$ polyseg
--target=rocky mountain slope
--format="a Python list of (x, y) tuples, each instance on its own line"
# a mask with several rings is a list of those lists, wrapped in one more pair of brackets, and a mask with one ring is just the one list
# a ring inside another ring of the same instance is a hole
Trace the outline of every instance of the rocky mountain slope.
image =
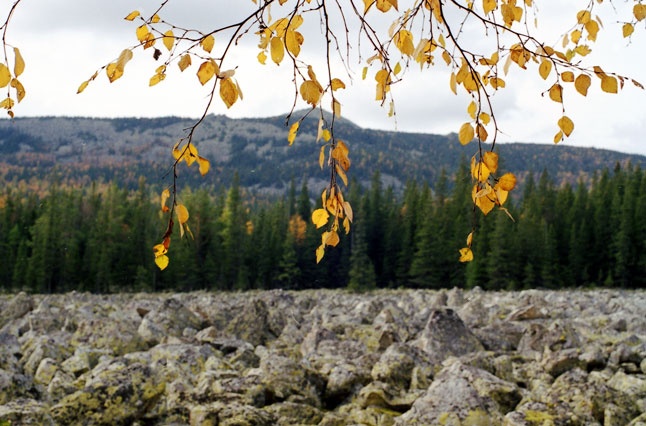
[(574, 425), (634, 426), (646, 424), (646, 292), (610, 290), (582, 291), (536, 291), (497, 293), (454, 289), (438, 291), (404, 290), (358, 294), (328, 291), (284, 292), (89, 295), (85, 294), (0, 296), (0, 425), (259, 425), (498, 425), (513, 426)]
[[(171, 150), (176, 141), (186, 135), (185, 129), (193, 124), (194, 120), (176, 117), (145, 119), (130, 118), (98, 119), (75, 117), (46, 117), (0, 120), (0, 180), (6, 182), (57, 177), (62, 182), (86, 183), (93, 179), (112, 180), (136, 188), (139, 177), (144, 176), (148, 182), (164, 184), (172, 160)], [(212, 162), (213, 172), (202, 179), (196, 171), (182, 171), (182, 184), (216, 186), (230, 184), (235, 171), (239, 172), (242, 185), (259, 191), (283, 193), (292, 178), (297, 180), (308, 179), (310, 188), (321, 188), (328, 174), (318, 168), (319, 148), (315, 140), (317, 125), (316, 118), (308, 119), (301, 125), (296, 143), (290, 147), (287, 142), (287, 129), (284, 116), (270, 118), (236, 119), (210, 115), (197, 130), (194, 140), (201, 154)], [(340, 120), (335, 125), (336, 134), (349, 146), (352, 165), (349, 176), (367, 184), (375, 171), (380, 170), (385, 185), (400, 188), (410, 179), (435, 183), (443, 168), (453, 174), (462, 159), (468, 159), (476, 153), (476, 145), (460, 146), (455, 135), (439, 135), (378, 131), (361, 128), (346, 120)], [(512, 171), (522, 180), (529, 172), (540, 173), (546, 169), (557, 182), (567, 181), (574, 183), (580, 178), (589, 179), (595, 171), (630, 162), (646, 167), (646, 157), (619, 153), (613, 151), (550, 145), (522, 144), (498, 144), (497, 149), (504, 159), (504, 171)]]

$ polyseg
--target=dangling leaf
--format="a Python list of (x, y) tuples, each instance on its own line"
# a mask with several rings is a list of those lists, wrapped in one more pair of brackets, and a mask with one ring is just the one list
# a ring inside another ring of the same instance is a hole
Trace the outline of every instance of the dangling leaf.
[(618, 86), (617, 79), (614, 77), (605, 74), (601, 76), (601, 89), (605, 92), (609, 93), (613, 93), (613, 94), (618, 92)]
[(539, 73), (541, 77), (544, 80), (546, 80), (550, 73), (552, 69), (552, 61), (545, 59), (544, 58), (539, 66)]
[(182, 204), (178, 204), (175, 208), (176, 216), (177, 214), (177, 219), (180, 224), (183, 224), (187, 222), (189, 218), (189, 213), (187, 208)]
[(474, 258), (472, 251), (469, 247), (464, 247), (466, 248), (462, 248), (459, 250), (460, 256), (459, 261), (463, 263), (472, 261)]
[(231, 78), (223, 78), (220, 83), (220, 97), (224, 102), (228, 109), (237, 101), (238, 97), (238, 93), (236, 85)]
[(214, 46), (215, 40), (213, 36), (214, 35), (206, 35), (200, 42), (201, 47), (209, 54), (212, 50)]
[(283, 41), (278, 37), (273, 37), (270, 41), (270, 47), (271, 57), (274, 62), (278, 65), (282, 62), (285, 53)]
[(25, 90), (22, 84), (15, 78), (11, 80), (11, 87), (13, 87), (16, 91), (16, 96), (17, 102), (21, 102), (25, 95)]
[(217, 73), (217, 66), (213, 60), (207, 60), (201, 64), (197, 72), (198, 79), (203, 86)]
[(168, 206), (166, 205), (167, 201), (170, 196), (170, 190), (167, 188), (162, 191), (160, 198), (162, 212), (168, 212), (169, 210)]
[(288, 142), (290, 146), (293, 144), (297, 135), (298, 130), (300, 123), (301, 122), (296, 122), (291, 125), (288, 136)]
[(136, 17), (140, 16), (140, 12), (137, 10), (135, 10), (128, 14), (124, 19), (128, 21), (133, 21)]
[(15, 58), (14, 69), (14, 77), (19, 77), (23, 72), (25, 68), (25, 63), (20, 52), (18, 48), (14, 47), (14, 54)]
[(199, 156), (198, 157), (197, 159), (199, 167), (199, 171), (202, 176), (205, 176), (208, 172), (210, 168), (210, 164), (209, 160), (203, 157)]
[(463, 145), (465, 145), (469, 143), (474, 139), (475, 133), (473, 126), (469, 123), (467, 122), (462, 125), (460, 129), (458, 134), (459, 142)]
[(321, 261), (324, 256), (325, 251), (325, 247), (322, 243), (321, 245), (317, 247), (316, 252), (316, 262), (317, 264)]
[(173, 33), (172, 30), (169, 30), (164, 33), (163, 38), (163, 43), (166, 48), (170, 51), (173, 47), (175, 42), (175, 38)]
[(179, 69), (183, 72), (187, 67), (191, 65), (191, 56), (188, 54), (184, 54), (186, 55), (182, 55), (178, 63)]
[(558, 125), (565, 135), (565, 136), (569, 137), (572, 132), (574, 128), (574, 124), (570, 118), (566, 116), (562, 116), (558, 121)]
[(591, 84), (591, 77), (585, 74), (580, 74), (575, 80), (574, 82), (576, 90), (583, 96), (587, 96), (587, 91)]
[(164, 270), (168, 265), (169, 264), (169, 260), (168, 256), (164, 255), (156, 257), (155, 258), (155, 263), (158, 267), (160, 270)]
[(554, 102), (561, 103), (563, 102), (562, 95), (562, 86), (561, 86), (557, 83), (552, 86), (549, 91), (549, 95), (550, 99), (554, 101)]
[(317, 105), (322, 95), (319, 84), (312, 80), (306, 80), (301, 84), (300, 89), (300, 94), (304, 101), (313, 106)]
[(495, 173), (497, 171), (498, 163), (498, 156), (499, 155), (494, 152), (488, 151), (484, 153), (483, 157), (483, 161), (487, 167), (491, 172), (491, 173)]
[(514, 189), (517, 181), (515, 175), (511, 173), (506, 173), (498, 180), (498, 184), (500, 188), (506, 191), (510, 191)]
[(10, 72), (8, 68), (5, 64), (1, 63), (0, 64), (0, 88), (6, 87), (10, 82), (12, 77)]
[(317, 209), (312, 212), (312, 221), (314, 225), (315, 225), (317, 229), (322, 227), (326, 225), (328, 221), (329, 217), (329, 214), (326, 209), (320, 208), (321, 209)]

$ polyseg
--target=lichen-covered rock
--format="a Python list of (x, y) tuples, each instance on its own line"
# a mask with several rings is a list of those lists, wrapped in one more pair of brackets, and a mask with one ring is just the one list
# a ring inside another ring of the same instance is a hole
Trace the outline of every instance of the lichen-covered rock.
[(56, 425), (49, 413), (49, 407), (43, 402), (32, 399), (26, 399), (20, 398), (5, 404), (0, 405), (0, 425), (43, 426), (52, 426)]
[(83, 389), (75, 392), (65, 397), (50, 409), (56, 424), (113, 425), (128, 425), (145, 415), (157, 401), (164, 392), (165, 383), (158, 381), (148, 366), (135, 363), (128, 365), (122, 361), (115, 360), (104, 365), (100, 363), (92, 372)]
[(269, 340), (273, 340), (277, 337), (271, 329), (268, 322), (269, 316), (267, 305), (262, 299), (255, 299), (245, 305), (238, 315), (236, 315), (227, 328), (227, 332), (231, 335), (248, 342), (255, 346), (257, 345), (266, 344)]
[(169, 336), (181, 337), (186, 329), (200, 330), (204, 322), (203, 319), (188, 309), (181, 301), (174, 297), (170, 297), (162, 302), (158, 307), (153, 309), (145, 315), (138, 328), (139, 335), (149, 344), (154, 345), (159, 343)]
[(515, 384), (504, 381), (489, 373), (455, 360), (441, 370), (426, 392), (413, 403), (412, 408), (395, 420), (395, 425), (476, 424), (501, 424), (506, 413), (512, 410), (521, 399), (521, 393)]
[(461, 356), (472, 352), (484, 350), (484, 347), (474, 334), (469, 330), (454, 310), (450, 309), (437, 309), (432, 311), (424, 329), (415, 340), (412, 344), (417, 347), (426, 352), (433, 363), (439, 364), (450, 356)]
[(289, 358), (274, 353), (270, 353), (263, 357), (260, 362), (261, 380), (266, 389), (268, 402), (276, 402), (287, 401), (301, 403), (305, 403), (317, 407), (321, 407), (321, 397), (325, 383), (324, 379), (315, 371)]

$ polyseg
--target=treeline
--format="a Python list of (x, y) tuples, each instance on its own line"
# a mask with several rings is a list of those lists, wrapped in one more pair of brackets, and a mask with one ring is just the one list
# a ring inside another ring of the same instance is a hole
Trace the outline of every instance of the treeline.
[[(320, 243), (321, 230), (314, 229), (309, 216), (316, 206), (307, 187), (293, 185), (281, 200), (263, 201), (242, 189), (237, 178), (228, 190), (183, 190), (180, 197), (190, 212), (189, 223), (194, 239), (173, 237), (169, 253), (171, 265), (161, 273), (154, 264), (152, 249), (165, 229), (157, 191), (142, 180), (137, 191), (94, 184), (86, 188), (51, 188), (47, 196), (40, 198), (27, 190), (7, 189), (0, 196), (0, 291), (61, 292), (74, 290), (96, 292), (155, 291), (334, 288), (347, 287), (359, 290), (388, 287), (442, 288), (479, 286), (486, 289), (559, 288), (569, 286), (606, 286), (636, 288), (646, 286), (646, 177), (640, 168), (631, 166), (606, 170), (595, 176), (591, 185), (556, 187), (547, 173), (527, 178), (522, 194), (515, 194), (517, 202), (508, 202), (508, 211), (494, 210), (485, 218), (473, 211), (471, 197), (472, 183), (465, 163), (451, 179), (444, 172), (431, 189), (428, 185), (409, 181), (402, 195), (383, 187), (378, 172), (367, 189), (352, 183), (346, 197), (353, 205), (355, 220), (350, 234), (341, 236), (341, 244), (328, 250), (320, 265), (315, 263), (315, 249)], [(458, 251), (475, 224), (474, 261), (467, 264), (458, 263)]]

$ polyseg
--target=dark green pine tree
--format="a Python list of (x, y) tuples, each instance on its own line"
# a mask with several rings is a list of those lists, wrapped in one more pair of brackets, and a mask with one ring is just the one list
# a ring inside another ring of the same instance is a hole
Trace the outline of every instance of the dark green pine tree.
[(222, 265), (222, 274), (220, 279), (225, 289), (236, 289), (243, 290), (249, 288), (249, 281), (248, 272), (245, 266), (245, 251), (247, 248), (246, 240), (247, 232), (247, 223), (246, 214), (242, 204), (238, 173), (236, 173), (231, 188), (228, 190), (224, 209), (221, 216), (222, 226), (221, 236), (223, 249), (221, 261)]

